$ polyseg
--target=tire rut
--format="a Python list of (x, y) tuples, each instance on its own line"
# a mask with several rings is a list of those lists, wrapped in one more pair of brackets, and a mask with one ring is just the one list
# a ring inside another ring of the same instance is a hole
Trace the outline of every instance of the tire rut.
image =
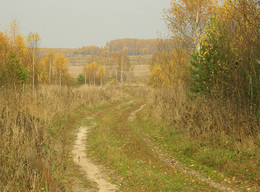
[(97, 165), (93, 163), (91, 159), (87, 157), (86, 148), (86, 141), (87, 135), (91, 127), (80, 127), (78, 132), (77, 135), (76, 141), (74, 145), (74, 148), (72, 152), (74, 162), (79, 166), (81, 170), (85, 172), (87, 178), (96, 183), (100, 192), (113, 192), (117, 191), (117, 186), (111, 183), (104, 178), (108, 177), (103, 173), (102, 174), (101, 168)]
[[(182, 163), (172, 158), (169, 158), (168, 156), (161, 152), (160, 148), (149, 139), (146, 135), (143, 139), (146, 144), (151, 148), (151, 150), (155, 152), (161, 160), (163, 162), (171, 167), (172, 167), (175, 169), (177, 169), (184, 173), (195, 177), (201, 181), (215, 188), (220, 191), (233, 192), (240, 192), (241, 190), (233, 188), (230, 187), (223, 184), (218, 183), (209, 178), (208, 178), (203, 174), (192, 169), (185, 167), (186, 166)], [(128, 119), (130, 121), (134, 121), (137, 113), (142, 110), (145, 105), (145, 104), (140, 107), (140, 108), (133, 112), (131, 114)]]

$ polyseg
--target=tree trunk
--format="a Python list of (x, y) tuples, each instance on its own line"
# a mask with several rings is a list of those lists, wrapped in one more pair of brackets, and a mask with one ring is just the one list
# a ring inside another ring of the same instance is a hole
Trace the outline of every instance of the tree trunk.
[(86, 73), (84, 73), (85, 79), (85, 86), (86, 84)]
[(123, 83), (123, 64), (122, 62), (121, 69), (121, 83)]
[(35, 84), (34, 80), (35, 76), (35, 68), (34, 59), (34, 55), (33, 58), (33, 77), (32, 82), (33, 92), (34, 94)]
[(62, 78), (62, 73), (60, 69), (60, 89), (62, 85), (61, 79), (62, 80), (61, 76)]
[(116, 68), (116, 80), (117, 82), (118, 71), (117, 70), (117, 66)]
[(194, 35), (196, 35), (195, 39), (196, 49), (199, 53), (200, 49), (200, 47), (199, 34), (200, 36), (199, 31), (199, 10), (197, 10), (196, 21), (196, 31), (195, 29), (196, 34)]
[(52, 64), (50, 60), (49, 71), (49, 84), (51, 84), (51, 80), (52, 72)]

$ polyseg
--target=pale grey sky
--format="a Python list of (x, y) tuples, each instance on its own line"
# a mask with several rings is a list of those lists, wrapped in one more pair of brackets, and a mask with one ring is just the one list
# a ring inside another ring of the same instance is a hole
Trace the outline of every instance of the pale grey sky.
[(62, 48), (77, 48), (86, 45), (95, 45), (104, 46), (107, 41), (119, 38), (142, 38), (144, 39), (157, 37), (157, 32), (167, 33), (167, 28), (162, 19), (162, 9), (169, 7), (170, 0), (0, 0), (0, 31), (4, 31), (13, 20), (19, 21), (21, 31), (26, 35), (32, 32), (38, 32), (41, 37), (41, 47)]

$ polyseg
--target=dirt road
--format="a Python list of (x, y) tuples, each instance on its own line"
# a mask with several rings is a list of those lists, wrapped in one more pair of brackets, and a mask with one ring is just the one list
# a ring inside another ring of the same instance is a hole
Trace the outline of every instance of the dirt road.
[[(87, 178), (97, 184), (98, 191), (104, 192), (108, 191), (240, 191), (235, 188), (211, 179), (204, 174), (187, 167), (182, 163), (178, 161), (173, 157), (163, 153), (158, 145), (141, 131), (142, 127), (142, 123), (139, 117), (139, 123), (137, 117), (147, 105), (143, 101), (132, 98), (128, 98), (123, 100), (119, 105), (104, 109), (99, 110), (92, 121), (98, 122), (99, 125), (80, 127), (77, 133), (77, 138), (74, 146), (73, 155), (74, 162), (78, 164), (82, 171), (84, 171)], [(109, 175), (114, 184), (111, 183), (107, 175), (104, 174), (103, 167), (96, 165), (99, 164), (107, 168), (112, 169), (114, 173)], [(86, 155), (91, 153), (91, 159)], [(86, 141), (91, 145), (86, 145)]]
[(86, 139), (88, 132), (91, 127), (81, 127), (78, 131), (76, 140), (73, 151), (72, 150), (73, 158), (74, 162), (79, 165), (80, 169), (85, 172), (86, 176), (90, 180), (96, 183), (98, 188), (99, 192), (113, 192), (117, 189), (116, 185), (112, 184), (106, 180), (107, 176), (103, 173), (102, 172), (100, 167), (92, 162), (92, 160), (87, 157), (86, 152)]

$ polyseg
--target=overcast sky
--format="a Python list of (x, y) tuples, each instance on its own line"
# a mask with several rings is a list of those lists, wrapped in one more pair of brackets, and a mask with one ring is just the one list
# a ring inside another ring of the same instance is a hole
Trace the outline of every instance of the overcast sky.
[(20, 25), (20, 29), (26, 36), (31, 32), (38, 32), (41, 37), (41, 47), (62, 48), (77, 48), (86, 45), (95, 45), (104, 46), (107, 41), (119, 38), (141, 38), (145, 39), (157, 37), (157, 32), (167, 34), (167, 29), (165, 24), (162, 19), (162, 9), (169, 7), (170, 0), (0, 0), (0, 31), (4, 31), (13, 20), (17, 20)]

